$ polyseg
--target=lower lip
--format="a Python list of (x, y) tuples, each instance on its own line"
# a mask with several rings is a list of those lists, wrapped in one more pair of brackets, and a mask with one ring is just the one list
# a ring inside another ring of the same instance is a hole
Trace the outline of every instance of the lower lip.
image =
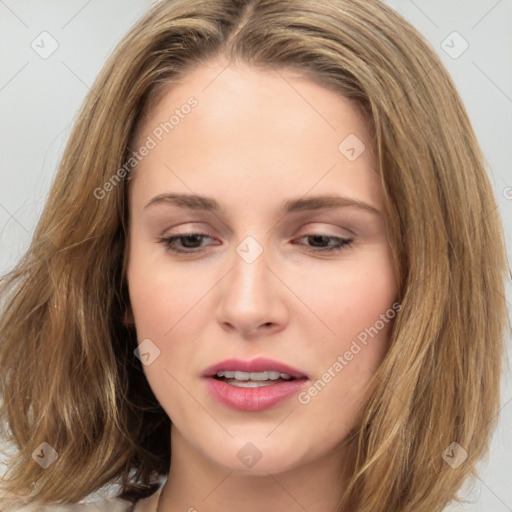
[(216, 400), (222, 404), (233, 409), (249, 412), (253, 412), (265, 410), (270, 408), (298, 393), (308, 380), (304, 378), (253, 388), (246, 388), (234, 386), (213, 377), (206, 378), (208, 388)]

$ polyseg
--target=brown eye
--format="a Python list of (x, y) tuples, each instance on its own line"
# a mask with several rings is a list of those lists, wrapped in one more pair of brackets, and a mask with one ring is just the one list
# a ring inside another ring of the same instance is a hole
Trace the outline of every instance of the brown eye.
[(298, 239), (308, 239), (311, 245), (309, 246), (311, 250), (319, 252), (323, 252), (338, 251), (345, 247), (350, 246), (353, 240), (339, 237), (317, 234), (310, 235), (306, 235)]
[[(163, 237), (157, 240), (165, 246), (167, 250), (178, 253), (189, 253), (198, 252), (198, 249), (202, 251), (201, 242), (206, 238), (210, 238), (208, 235), (200, 233), (180, 233), (182, 234), (173, 235), (169, 237)], [(176, 242), (180, 242), (177, 247)]]

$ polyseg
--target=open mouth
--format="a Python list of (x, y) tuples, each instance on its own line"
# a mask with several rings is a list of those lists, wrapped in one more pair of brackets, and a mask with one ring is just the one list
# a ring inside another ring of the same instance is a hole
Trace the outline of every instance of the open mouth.
[(218, 380), (222, 381), (233, 386), (247, 388), (254, 388), (275, 385), (284, 382), (288, 382), (296, 379), (292, 376), (288, 374), (275, 371), (253, 372), (231, 371), (219, 371), (212, 377)]
[(247, 412), (256, 412), (270, 409), (282, 402), (291, 398), (302, 390), (307, 384), (309, 377), (301, 371), (285, 363), (265, 357), (258, 357), (250, 360), (238, 358), (227, 359), (219, 362), (205, 369), (201, 374), (212, 397), (222, 405), (232, 409)]

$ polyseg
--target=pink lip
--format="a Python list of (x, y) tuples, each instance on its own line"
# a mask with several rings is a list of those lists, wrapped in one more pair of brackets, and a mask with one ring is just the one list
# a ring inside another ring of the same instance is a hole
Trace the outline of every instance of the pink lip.
[(291, 380), (257, 388), (244, 388), (236, 387), (213, 377), (208, 377), (206, 380), (209, 391), (217, 401), (225, 406), (241, 411), (252, 412), (260, 411), (271, 408), (280, 402), (298, 393), (303, 387), (308, 379)]
[[(223, 405), (240, 411), (253, 412), (269, 409), (300, 391), (308, 380), (307, 376), (298, 370), (282, 363), (261, 357), (249, 361), (238, 359), (232, 359), (226, 360), (209, 367), (202, 372), (201, 376), (205, 378), (209, 391), (217, 401)], [(214, 377), (217, 372), (222, 370), (251, 372), (276, 371), (287, 374), (295, 378), (295, 380), (281, 381), (271, 385), (254, 388), (248, 388), (236, 387)]]

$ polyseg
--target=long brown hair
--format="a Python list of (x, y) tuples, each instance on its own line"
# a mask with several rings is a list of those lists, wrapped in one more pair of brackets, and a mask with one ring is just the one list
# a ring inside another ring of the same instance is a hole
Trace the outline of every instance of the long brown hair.
[[(148, 385), (134, 351), (137, 345), (134, 328), (122, 321), (129, 306), (125, 275), (127, 224), (127, 163), (133, 154), (132, 142), (140, 119), (164, 90), (197, 65), (220, 56), (263, 68), (293, 68), (354, 101), (372, 124), (387, 209), (387, 228), (400, 285), (400, 311), (392, 332), (390, 349), (372, 381), (361, 420), (350, 439), (350, 481), (344, 491), (340, 511), (440, 512), (486, 453), (498, 411), (507, 312), (504, 297), (505, 251), (501, 225), (480, 149), (457, 91), (434, 51), (410, 24), (378, 0), (164, 0), (155, 5), (129, 32), (110, 57), (84, 103), (69, 140), (46, 205), (26, 254), (1, 283), (0, 352), (1, 414), (19, 451), (9, 459), (9, 474), (2, 480), (2, 507), (9, 501), (76, 502), (110, 481), (120, 480), (124, 497), (137, 499), (153, 491), (156, 478), (167, 473), (170, 459), (169, 420)], [(45, 441), (59, 454), (56, 460), (44, 470), (31, 456)], [(441, 455), (454, 442), (467, 452), (467, 459), (455, 470)]]

